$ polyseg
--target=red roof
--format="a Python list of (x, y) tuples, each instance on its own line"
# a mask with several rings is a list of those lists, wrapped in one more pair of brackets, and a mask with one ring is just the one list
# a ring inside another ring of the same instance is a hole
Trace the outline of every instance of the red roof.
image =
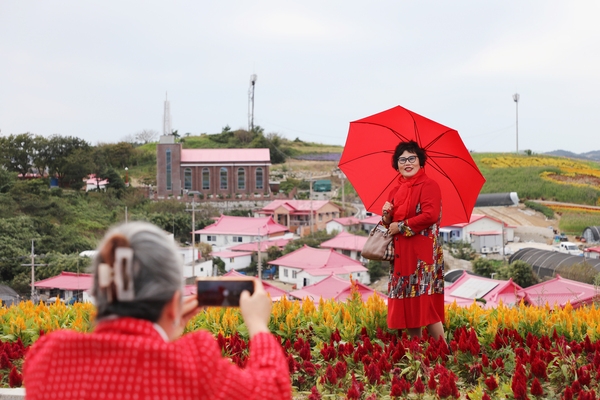
[[(271, 284), (264, 280), (262, 280), (263, 287), (269, 294), (272, 300), (276, 301), (283, 297), (287, 296), (288, 292), (278, 287)], [(238, 272), (239, 271), (231, 270), (223, 276), (238, 277), (247, 277), (247, 276)]]
[(527, 303), (539, 306), (544, 306), (548, 304), (550, 308), (559, 307), (564, 307), (569, 302), (575, 308), (592, 303), (599, 297), (596, 288), (592, 285), (563, 278), (557, 274), (555, 278), (543, 282), (520, 290), (518, 293)]
[(338, 208), (340, 207), (336, 205), (327, 200), (274, 200), (261, 209), (261, 211), (273, 212), (273, 211), (282, 206), (286, 208), (291, 211), (301, 213), (310, 213), (311, 210), (316, 211), (323, 207), (327, 204), (331, 204)]
[(303, 247), (295, 251), (267, 263), (271, 265), (290, 267), (303, 270), (309, 274), (315, 276), (320, 276), (333, 274), (349, 274), (353, 272), (364, 272), (369, 271), (361, 263), (347, 256), (338, 253), (332, 249), (317, 249), (304, 245)]
[(592, 247), (584, 249), (584, 252), (593, 252), (600, 253), (600, 246), (596, 246), (598, 247)]
[(181, 149), (181, 164), (188, 163), (225, 163), (229, 164), (233, 162), (242, 163), (253, 163), (270, 164), (270, 152), (268, 148), (246, 148), (242, 149)]
[(493, 308), (497, 307), (501, 300), (504, 305), (517, 304), (520, 300), (517, 292), (522, 288), (510, 279), (508, 281), (502, 280), (497, 280), (469, 274), (464, 272), (452, 285), (445, 287), (445, 303), (450, 304), (456, 301), (458, 305), (465, 306), (472, 304), (475, 299), (484, 299), (485, 303), (484, 308)]
[(63, 290), (89, 290), (92, 286), (93, 276), (90, 274), (67, 272), (62, 271), (60, 275), (35, 282), (34, 285), (37, 288), (62, 289)]
[(224, 251), (211, 253), (213, 257), (226, 258), (233, 258), (243, 256), (248, 256), (252, 255), (252, 252), (229, 251), (228, 251), (226, 250)]
[(254, 236), (265, 236), (290, 231), (287, 227), (273, 221), (272, 217), (260, 217), (258, 218), (221, 215), (215, 223), (200, 230), (197, 230), (193, 233), (200, 234), (220, 234)]
[(367, 240), (367, 236), (362, 236), (354, 235), (350, 233), (346, 232), (341, 232), (333, 238), (322, 243), (319, 247), (326, 248), (331, 248), (336, 249), (349, 250), (362, 251), (363, 247)]
[[(275, 240), (261, 241), (260, 244), (261, 252), (266, 252), (270, 247), (275, 246), (282, 249), (292, 240), (290, 239), (279, 239)], [(245, 243), (234, 246), (229, 248), (229, 250), (236, 251), (246, 251), (257, 252), (258, 248), (259, 242), (253, 242), (249, 243)]]
[(357, 225), (361, 223), (361, 221), (354, 217), (344, 217), (342, 218), (336, 218), (332, 220), (342, 225), (345, 226), (350, 226)]
[(366, 224), (375, 225), (379, 222), (381, 221), (381, 215), (377, 215), (375, 214), (371, 216), (363, 219), (360, 221), (362, 224)]
[[(301, 300), (308, 298), (314, 302), (318, 302), (322, 298), (326, 300), (332, 299), (338, 301), (346, 301), (351, 295), (351, 282), (340, 278), (332, 275), (314, 284), (303, 287), (302, 289), (293, 291), (288, 294)], [(375, 291), (367, 286), (357, 282), (355, 283), (363, 301), (366, 301), (371, 295), (376, 294), (387, 302), (387, 296)]]

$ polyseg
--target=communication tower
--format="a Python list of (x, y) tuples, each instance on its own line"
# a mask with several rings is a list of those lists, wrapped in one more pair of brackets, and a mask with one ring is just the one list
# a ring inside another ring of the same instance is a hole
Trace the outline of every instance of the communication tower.
[(249, 98), (248, 111), (248, 129), (251, 133), (254, 128), (254, 98), (255, 84), (257, 80), (257, 74), (252, 74), (250, 78), (250, 85), (248, 93)]

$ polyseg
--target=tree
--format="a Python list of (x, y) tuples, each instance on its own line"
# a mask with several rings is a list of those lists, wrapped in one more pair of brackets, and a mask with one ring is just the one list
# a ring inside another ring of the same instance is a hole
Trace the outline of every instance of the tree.
[[(64, 179), (68, 173), (72, 177), (77, 175), (82, 176), (86, 176), (91, 170), (91, 164), (86, 164), (87, 168), (85, 174), (77, 171), (79, 167), (76, 159), (81, 159), (81, 157), (86, 157), (83, 152), (87, 151), (87, 157), (90, 157), (89, 151), (90, 145), (85, 141), (76, 137), (68, 136), (52, 135), (48, 140), (48, 167), (51, 175), (55, 175), (59, 180), (60, 186), (68, 186), (69, 181)], [(69, 159), (69, 156), (77, 150), (83, 150), (78, 155), (73, 158)]]
[(539, 279), (533, 271), (531, 266), (527, 263), (521, 260), (517, 260), (510, 264), (506, 267), (500, 269), (498, 273), (501, 279), (507, 279), (512, 278), (514, 282), (523, 288), (525, 288), (533, 285), (539, 283)]
[(24, 176), (31, 170), (33, 160), (35, 153), (35, 143), (34, 136), (30, 133), (22, 133), (24, 134), (14, 135), (12, 134), (7, 137), (0, 137), (0, 157), (2, 165), (8, 170), (11, 171), (16, 172)]
[(141, 131), (140, 131), (135, 134), (135, 140), (144, 144), (145, 144), (156, 141), (156, 139), (159, 135), (158, 131), (150, 129), (145, 129)]
[(488, 278), (490, 278), (493, 273), (497, 273), (497, 269), (493, 263), (487, 258), (481, 257), (472, 262), (473, 272), (478, 275)]
[(371, 260), (368, 261), (367, 267), (369, 274), (371, 282), (374, 282), (380, 279), (380, 278), (389, 274), (390, 264), (386, 260), (386, 262)]

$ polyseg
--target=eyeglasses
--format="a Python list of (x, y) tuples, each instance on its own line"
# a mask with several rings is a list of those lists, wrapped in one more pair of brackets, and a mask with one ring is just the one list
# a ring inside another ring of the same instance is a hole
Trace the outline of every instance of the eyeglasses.
[(407, 157), (399, 157), (398, 159), (398, 163), (401, 164), (405, 164), (407, 161), (412, 164), (413, 163), (416, 161), (417, 157), (418, 156), (411, 156)]

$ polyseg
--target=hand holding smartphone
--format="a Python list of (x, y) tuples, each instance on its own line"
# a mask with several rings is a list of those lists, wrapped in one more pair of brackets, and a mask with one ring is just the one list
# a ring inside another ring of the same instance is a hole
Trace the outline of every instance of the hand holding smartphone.
[(249, 277), (248, 278), (240, 277), (210, 277), (206, 278), (197, 278), (197, 292), (198, 306), (203, 307), (240, 307), (240, 295), (245, 289), (252, 295), (254, 292), (254, 279)]

